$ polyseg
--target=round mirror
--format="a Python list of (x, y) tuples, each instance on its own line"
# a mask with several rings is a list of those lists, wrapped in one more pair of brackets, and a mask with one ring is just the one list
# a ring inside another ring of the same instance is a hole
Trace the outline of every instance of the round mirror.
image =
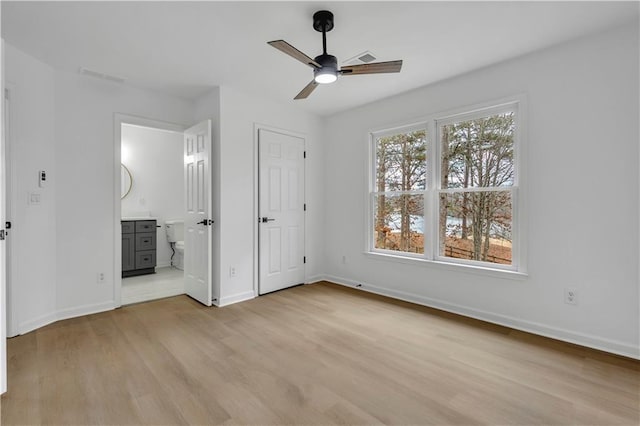
[(121, 164), (121, 199), (125, 198), (130, 192), (132, 187), (132, 177), (130, 172), (127, 167)]

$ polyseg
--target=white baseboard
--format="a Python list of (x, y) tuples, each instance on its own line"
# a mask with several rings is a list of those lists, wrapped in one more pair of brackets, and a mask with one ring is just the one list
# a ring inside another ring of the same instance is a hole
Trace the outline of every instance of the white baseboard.
[(112, 310), (116, 307), (114, 301), (102, 303), (87, 305), (72, 308), (64, 309), (42, 316), (24, 323), (19, 326), (19, 334), (24, 334), (58, 321), (81, 316)]
[(635, 359), (640, 359), (640, 348), (626, 343), (546, 325), (499, 314), (497, 314), (414, 294), (376, 286), (365, 283), (330, 275), (326, 275), (316, 281), (324, 280), (352, 288), (434, 308), (468, 317), (551, 338)]
[(310, 284), (325, 280), (325, 276), (323, 275), (315, 275), (307, 278), (305, 284)]
[(60, 310), (57, 313), (57, 320), (62, 320), (76, 317), (98, 313), (107, 311), (115, 309), (117, 307), (113, 301), (95, 304), (87, 305), (71, 308)]
[(17, 335), (22, 335), (57, 321), (57, 313), (53, 312), (36, 318), (25, 322), (18, 325)]
[(252, 299), (256, 297), (255, 293), (252, 291), (246, 291), (248, 292), (238, 293), (233, 295), (222, 297), (220, 299), (216, 306), (221, 307), (248, 300)]

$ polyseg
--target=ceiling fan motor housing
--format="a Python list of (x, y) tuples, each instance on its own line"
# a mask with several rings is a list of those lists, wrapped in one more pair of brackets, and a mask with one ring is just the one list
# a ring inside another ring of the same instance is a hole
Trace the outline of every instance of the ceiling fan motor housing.
[(331, 70), (337, 73), (338, 67), (337, 59), (335, 56), (327, 54), (323, 54), (313, 58), (317, 63), (321, 65), (321, 68), (314, 70), (316, 73), (321, 70), (327, 72)]

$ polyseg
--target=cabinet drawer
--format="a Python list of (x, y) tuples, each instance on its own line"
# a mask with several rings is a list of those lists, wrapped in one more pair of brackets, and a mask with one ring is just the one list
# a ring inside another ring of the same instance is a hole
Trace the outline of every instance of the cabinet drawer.
[(156, 233), (135, 233), (135, 251), (146, 250), (156, 250)]
[(136, 251), (136, 269), (147, 268), (151, 268), (155, 267), (156, 263), (156, 252), (152, 250), (147, 251)]
[(155, 234), (156, 228), (156, 221), (154, 220), (150, 220), (148, 221), (136, 221), (135, 224), (135, 231), (136, 233), (143, 232), (154, 232)]
[(122, 221), (121, 224), (121, 229), (122, 234), (130, 234), (135, 232), (135, 222), (131, 221)]

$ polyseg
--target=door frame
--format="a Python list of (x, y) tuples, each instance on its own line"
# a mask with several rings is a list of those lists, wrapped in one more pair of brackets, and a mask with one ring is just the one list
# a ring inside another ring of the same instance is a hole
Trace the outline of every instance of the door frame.
[[(9, 304), (7, 302), (7, 288), (10, 281), (10, 276), (7, 272), (6, 268), (10, 261), (7, 240), (5, 238), (5, 244), (4, 251), (0, 253), (5, 256), (0, 260), (0, 274), (4, 274), (0, 279), (0, 395), (7, 391), (7, 353), (6, 349), (7, 325), (7, 308)], [(4, 202), (10, 200), (11, 193), (7, 193), (10, 186), (6, 184), (7, 166), (11, 164), (6, 155), (8, 138), (5, 133), (8, 125), (5, 121), (8, 117), (9, 110), (5, 111), (6, 103), (11, 98), (6, 96), (10, 93), (6, 85), (5, 76), (5, 53), (4, 39), (0, 38), (0, 89), (2, 92), (2, 102), (0, 106), (0, 148), (3, 152), (0, 155), (0, 160), (4, 162), (2, 165), (2, 175), (0, 175), (0, 183), (3, 187), (0, 191), (2, 198), (1, 208), (5, 208)], [(0, 219), (5, 220), (7, 211), (0, 212)]]
[[(254, 254), (253, 256), (254, 260), (253, 270), (254, 270), (253, 284), (254, 297), (260, 296), (260, 276), (259, 263), (260, 259), (259, 240), (259, 225), (258, 218), (260, 214), (259, 205), (260, 188), (259, 157), (259, 130), (265, 130), (289, 136), (299, 138), (303, 140), (303, 149), (306, 154), (308, 134), (307, 134), (258, 123), (254, 123), (254, 219), (254, 236), (253, 240)], [(307, 184), (308, 185), (307, 177), (308, 173), (307, 168), (307, 164), (305, 161), (304, 173), (303, 177), (304, 181), (304, 193), (303, 198), (306, 205)], [(305, 254), (308, 252), (307, 247), (308, 221), (305, 214), (304, 227), (304, 250)], [(304, 283), (307, 284), (308, 274), (307, 268), (305, 264), (304, 273)]]
[(121, 129), (123, 124), (127, 124), (172, 131), (183, 133), (187, 126), (181, 124), (162, 121), (128, 114), (118, 113), (114, 113), (114, 163), (114, 190), (113, 194), (114, 202), (113, 220), (114, 228), (114, 268), (113, 273), (114, 281), (114, 303), (115, 307), (121, 307), (121, 297), (122, 279), (121, 275), (122, 261), (122, 238), (120, 222), (121, 222), (121, 200), (120, 196), (121, 186), (121, 141), (122, 135)]
[[(5, 100), (5, 94), (3, 93), (2, 119), (7, 121), (3, 127), (4, 161), (3, 168), (4, 166), (4, 195), (5, 199), (3, 220), (12, 222), (15, 215), (15, 209), (13, 197), (16, 180), (14, 174), (14, 168), (12, 162), (12, 122), (11, 118), (12, 110), (12, 98), (14, 98), (15, 88), (11, 83), (5, 81), (4, 88), (8, 93), (8, 99)], [(4, 273), (5, 277), (6, 325), (6, 337), (14, 337), (20, 334), (18, 326), (19, 320), (17, 313), (19, 304), (18, 289), (13, 286), (13, 271), (16, 271), (15, 265), (16, 261), (15, 256), (12, 256), (12, 243), (14, 230), (8, 232), (5, 241), (5, 268)], [(0, 224), (0, 228), (4, 228), (4, 224)]]

